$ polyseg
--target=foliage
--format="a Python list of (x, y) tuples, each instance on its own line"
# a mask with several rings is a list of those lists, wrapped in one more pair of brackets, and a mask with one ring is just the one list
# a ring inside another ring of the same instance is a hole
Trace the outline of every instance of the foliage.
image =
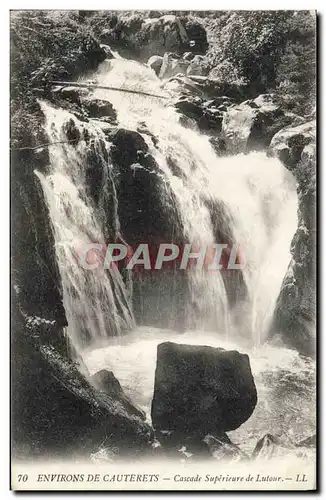
[(11, 93), (12, 137), (19, 142), (23, 136), (27, 137), (25, 130), (25, 125), (30, 129), (38, 124), (39, 116), (39, 110), (36, 100), (36, 87), (44, 88), (54, 79), (69, 79), (85, 71), (93, 69), (105, 58), (104, 52), (101, 48), (90, 27), (81, 22), (78, 11), (47, 11), (11, 11)]
[(80, 23), (78, 11), (19, 11), (13, 13), (11, 19), (11, 56), (12, 90), (14, 96), (28, 86), (34, 86), (41, 83), (46, 79), (73, 76), (85, 69), (92, 69), (92, 57), (100, 57), (101, 49), (90, 28)]
[(311, 112), (315, 105), (316, 81), (316, 22), (315, 17), (301, 10), (293, 16), (289, 25), (288, 35), (283, 56), (277, 68), (276, 79), (280, 93), (283, 98), (283, 103), (295, 111), (301, 114)]
[[(283, 104), (300, 114), (310, 112), (314, 105), (315, 85), (315, 41), (316, 17), (308, 11), (182, 11), (11, 11), (11, 85), (13, 132), (20, 136), (26, 126), (38, 116), (35, 87), (44, 88), (49, 81), (56, 79), (68, 79), (95, 68), (105, 56), (96, 37), (106, 31), (109, 42), (121, 49), (142, 46), (146, 35), (140, 28), (144, 19), (158, 17), (164, 14), (175, 14), (184, 20), (190, 19), (195, 34), (206, 30), (209, 44), (203, 63), (210, 70), (210, 76), (226, 83), (248, 86), (252, 95), (275, 90)], [(29, 112), (32, 118), (25, 120), (23, 114)]]
[(288, 102), (294, 110), (299, 110), (304, 103), (306, 108), (312, 105), (315, 92), (315, 32), (316, 20), (315, 15), (307, 11), (239, 11), (235, 12), (217, 12), (215, 17), (200, 18), (207, 30), (210, 47), (206, 56), (212, 69), (212, 75), (226, 81), (235, 83), (246, 82), (258, 93), (277, 90), (284, 99), (284, 103)]

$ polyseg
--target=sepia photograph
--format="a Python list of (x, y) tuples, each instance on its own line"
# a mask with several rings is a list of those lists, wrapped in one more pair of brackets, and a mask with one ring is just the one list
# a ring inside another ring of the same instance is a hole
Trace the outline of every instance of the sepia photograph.
[(306, 10), (10, 10), (10, 96), (11, 370), (11, 489), (17, 491), (315, 491), (317, 487), (316, 458), (316, 361), (318, 350), (316, 335), (317, 188), (316, 183), (316, 92), (317, 11)]

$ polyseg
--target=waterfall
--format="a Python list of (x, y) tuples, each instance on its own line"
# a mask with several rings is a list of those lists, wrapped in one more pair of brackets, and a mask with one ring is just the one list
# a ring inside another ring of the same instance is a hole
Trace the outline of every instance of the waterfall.
[[(150, 153), (157, 162), (162, 176), (174, 195), (175, 211), (181, 221), (185, 240), (197, 246), (210, 246), (215, 243), (232, 243), (238, 245), (245, 257), (245, 266), (241, 272), (228, 270), (211, 272), (193, 267), (188, 271), (189, 291), (185, 306), (186, 315), (190, 318), (187, 328), (215, 331), (226, 337), (243, 336), (257, 344), (266, 338), (276, 302), (290, 259), (290, 245), (297, 226), (297, 198), (294, 178), (277, 159), (268, 158), (264, 153), (254, 153), (232, 157), (216, 157), (208, 138), (194, 129), (183, 127), (179, 122), (179, 117), (169, 100), (106, 90), (94, 89), (89, 97), (110, 101), (117, 111), (119, 126), (133, 131), (144, 125), (158, 141), (155, 147), (149, 135), (143, 134)], [(100, 265), (95, 271), (84, 270), (78, 263), (78, 249), (89, 242), (106, 243), (103, 220), (104, 205), (94, 203), (87, 190), (85, 167), (88, 145), (81, 140), (78, 145), (58, 144), (50, 147), (50, 172), (47, 176), (37, 173), (41, 181), (49, 207), (55, 235), (57, 257), (62, 280), (64, 303), (67, 314), (71, 338), (78, 344), (89, 337), (96, 342), (133, 328), (132, 301), (125, 283), (117, 269), (105, 271)], [(169, 97), (161, 82), (151, 69), (140, 63), (120, 58), (104, 62), (93, 76), (99, 85), (131, 89)], [(62, 126), (72, 117), (69, 113), (42, 103), (50, 143), (62, 140)], [(91, 130), (96, 144), (103, 143), (108, 153), (110, 147), (99, 125), (93, 120), (85, 125), (74, 118), (80, 133), (84, 133), (85, 127)], [(109, 159), (105, 168), (111, 169)], [(102, 178), (101, 190), (105, 189)], [(119, 219), (114, 224), (119, 228)]]
[[(101, 210), (96, 210), (94, 204), (87, 193), (86, 177), (87, 147), (83, 141), (78, 145), (65, 144), (62, 126), (72, 118), (70, 114), (62, 109), (58, 110), (42, 102), (41, 106), (46, 117), (46, 129), (50, 142), (54, 143), (49, 149), (51, 166), (49, 175), (45, 176), (35, 171), (41, 182), (49, 208), (55, 239), (55, 249), (62, 282), (63, 301), (68, 321), (70, 338), (76, 347), (81, 348), (91, 342), (100, 343), (106, 340), (108, 336), (117, 335), (125, 329), (130, 330), (133, 326), (134, 322), (126, 289), (121, 276), (117, 269), (105, 269), (100, 265), (91, 271), (80, 265), (80, 256), (85, 246), (91, 243), (106, 244), (100, 222)], [(100, 130), (93, 128), (96, 146), (102, 137)], [(84, 125), (75, 120), (82, 133)]]

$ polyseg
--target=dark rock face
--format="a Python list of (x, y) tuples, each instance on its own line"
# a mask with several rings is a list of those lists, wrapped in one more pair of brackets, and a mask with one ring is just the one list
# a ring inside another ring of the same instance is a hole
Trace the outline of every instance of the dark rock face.
[(141, 153), (147, 153), (148, 147), (145, 141), (141, 135), (137, 132), (124, 129), (117, 129), (110, 134), (110, 140), (112, 141), (113, 145), (110, 152), (112, 160), (116, 165), (125, 166), (129, 166), (133, 163), (137, 162)]
[[(12, 281), (19, 299), (19, 309), (29, 316), (36, 316), (55, 321), (62, 326), (66, 325), (66, 318), (62, 303), (60, 278), (55, 256), (54, 239), (47, 206), (44, 199), (42, 187), (39, 178), (34, 174), (34, 169), (46, 175), (49, 162), (48, 151), (45, 149), (39, 152), (34, 150), (13, 151), (11, 161), (11, 231)], [(35, 142), (39, 144), (46, 143), (47, 139), (41, 133), (35, 135)]]
[(236, 429), (250, 417), (257, 403), (257, 393), (250, 367), (248, 356), (235, 351), (227, 351), (205, 346), (191, 346), (167, 342), (159, 345), (157, 352), (157, 364), (155, 376), (155, 386), (151, 412), (153, 425), (156, 431), (161, 430), (175, 431), (179, 433), (198, 436), (204, 438), (207, 434), (220, 435), (226, 431)]
[[(173, 242), (179, 244), (183, 242), (182, 227), (177, 208), (177, 204), (173, 193), (168, 184), (164, 182), (164, 177), (157, 162), (148, 152), (149, 148), (143, 136), (136, 132), (123, 129), (118, 129), (109, 136), (113, 144), (110, 151), (117, 199), (117, 211), (120, 223), (120, 233), (124, 240), (133, 248), (145, 243), (149, 245), (150, 257), (154, 263), (159, 248), (159, 244)], [(183, 309), (175, 304), (178, 300), (172, 300), (173, 294), (180, 288), (180, 298), (185, 279), (181, 272), (171, 276), (173, 269), (164, 273), (160, 272), (156, 274), (151, 271), (142, 271), (141, 277), (134, 272), (133, 287), (133, 308), (135, 317), (139, 323), (150, 325), (161, 324), (167, 327), (166, 320), (184, 315)], [(143, 133), (147, 135), (153, 141), (150, 131), (140, 127)], [(172, 306), (176, 309), (175, 317), (172, 311)], [(146, 304), (143, 303), (145, 297)]]
[(116, 378), (113, 373), (106, 370), (102, 370), (91, 376), (91, 380), (94, 386), (99, 390), (104, 392), (116, 401), (121, 403), (126, 410), (127, 410), (129, 414), (137, 417), (145, 421), (146, 417), (145, 412), (136, 407), (124, 392), (119, 382)]
[(291, 246), (292, 259), (282, 285), (282, 289), (278, 298), (270, 335), (281, 334), (285, 343), (297, 349), (305, 355), (314, 355), (316, 346), (316, 228), (316, 161), (315, 122), (309, 122), (295, 127), (285, 128), (273, 137), (269, 150), (270, 155), (278, 157), (294, 175), (297, 181), (297, 189), (299, 201), (298, 216), (298, 228), (293, 238)]
[(114, 56), (112, 52), (110, 47), (109, 46), (105, 44), (101, 44), (100, 46), (102, 50), (104, 50), (106, 58), (106, 60), (109, 60), (114, 58)]
[[(124, 449), (137, 453), (147, 447), (152, 430), (143, 420), (143, 412), (136, 410), (118, 389), (118, 381), (109, 394), (94, 388), (89, 382), (87, 370), (70, 344), (63, 327), (68, 326), (62, 302), (60, 277), (56, 262), (53, 233), (48, 210), (39, 179), (34, 173), (34, 168), (46, 176), (48, 172), (49, 157), (46, 150), (13, 151), (11, 197), (12, 201), (12, 329), (11, 342), (13, 363), (12, 370), (12, 442), (14, 456), (22, 458), (52, 454), (60, 456), (95, 452), (107, 436), (111, 436), (110, 444), (118, 447), (122, 454)], [(79, 132), (73, 120), (67, 124), (66, 133), (74, 140), (78, 140), (75, 130)], [(44, 144), (48, 140), (41, 131), (34, 139), (36, 144)], [(94, 144), (94, 152), (103, 157), (104, 151), (98, 151), (99, 144)], [(103, 165), (100, 165), (100, 179), (103, 174)]]
[(81, 373), (76, 363), (71, 361), (70, 357), (42, 339), (29, 336), (25, 329), (19, 340), (19, 348), (15, 345), (15, 366), (12, 382), (13, 395), (12, 406), (12, 436), (15, 455), (24, 458), (25, 453), (29, 457), (52, 453), (50, 455), (65, 456), (88, 454), (96, 451), (105, 440), (107, 445), (118, 446), (121, 455), (127, 449), (137, 454), (148, 447), (151, 434), (150, 428), (121, 395), (117, 396), (117, 388), (105, 392), (94, 388)]
[(275, 449), (278, 445), (279, 444), (279, 440), (271, 434), (267, 434), (264, 436), (258, 441), (252, 454), (252, 458), (271, 458)]
[(294, 126), (283, 128), (276, 134), (274, 136), (270, 144), (269, 154), (277, 157), (296, 175), (296, 165), (302, 160), (313, 160), (314, 151), (311, 151), (312, 157), (309, 153), (309, 148), (305, 149), (306, 146), (315, 144), (316, 130), (316, 125), (315, 121), (311, 121)]
[(65, 122), (63, 126), (63, 130), (69, 142), (77, 144), (79, 141), (81, 137), (80, 132), (73, 119), (72, 118)]
[[(148, 146), (142, 135), (136, 132), (123, 129), (119, 129), (110, 135), (113, 146), (110, 152), (117, 183), (118, 211), (122, 232), (128, 243), (134, 245), (145, 242), (156, 243), (172, 241), (171, 217), (176, 215), (175, 211), (173, 195), (162, 179), (159, 167), (154, 159), (148, 152)], [(171, 200), (170, 205), (162, 201), (164, 191), (166, 191), (166, 197)]]

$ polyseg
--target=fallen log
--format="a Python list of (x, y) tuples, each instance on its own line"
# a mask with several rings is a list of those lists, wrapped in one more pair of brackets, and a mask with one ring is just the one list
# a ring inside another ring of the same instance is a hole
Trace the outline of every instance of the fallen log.
[(86, 84), (77, 82), (57, 81), (52, 81), (51, 84), (56, 85), (76, 87), (94, 89), (92, 88), (99, 89), (117, 91), (128, 93), (137, 94), (163, 99), (168, 99), (168, 97), (167, 96), (157, 95), (149, 93), (142, 91), (127, 89), (120, 88), (108, 86), (101, 86), (94, 84)]

